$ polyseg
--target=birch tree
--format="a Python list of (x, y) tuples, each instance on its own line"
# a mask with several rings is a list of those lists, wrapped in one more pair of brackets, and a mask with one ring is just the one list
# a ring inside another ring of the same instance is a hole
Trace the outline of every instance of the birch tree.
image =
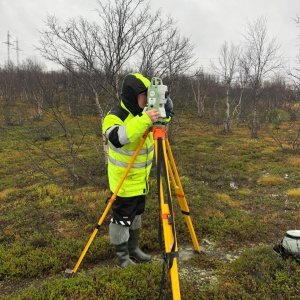
[(267, 22), (264, 17), (260, 17), (252, 22), (253, 23), (248, 22), (244, 36), (244, 44), (243, 46), (244, 50), (240, 60), (240, 65), (248, 80), (252, 95), (252, 115), (250, 123), (251, 134), (251, 138), (257, 138), (259, 129), (258, 103), (260, 98), (260, 93), (263, 85), (263, 81), (270, 75), (278, 69), (283, 67), (283, 61), (281, 55), (278, 54), (280, 46), (276, 38), (269, 39), (267, 33)]
[(215, 83), (215, 81), (214, 77), (208, 74), (204, 73), (202, 68), (199, 68), (191, 78), (190, 81), (193, 98), (193, 99), (196, 104), (197, 112), (197, 116), (201, 118), (202, 117), (204, 116), (205, 112), (205, 100), (208, 98), (211, 91), (212, 87)]
[[(94, 95), (95, 101), (101, 116), (104, 117), (113, 100), (119, 100), (120, 77), (123, 71), (128, 68), (133, 58), (139, 50), (143, 42), (152, 35), (168, 29), (173, 22), (168, 18), (162, 18), (162, 12), (158, 11), (152, 14), (150, 8), (150, 4), (145, 0), (116, 0), (112, 1), (97, 1), (99, 7), (96, 11), (99, 17), (98, 22), (91, 22), (81, 17), (74, 18), (69, 20), (63, 24), (54, 16), (48, 16), (46, 23), (46, 29), (41, 31), (40, 45), (38, 48), (42, 55), (47, 59), (54, 62), (68, 70), (81, 79)], [(104, 93), (111, 100), (108, 104), (100, 101), (99, 96)]]
[(220, 53), (218, 61), (220, 65), (216, 66), (213, 63), (213, 68), (218, 75), (221, 79), (222, 85), (224, 83), (226, 96), (225, 97), (225, 108), (224, 131), (228, 133), (232, 132), (232, 123), (236, 112), (241, 100), (241, 97), (238, 102), (235, 106), (233, 102), (230, 98), (230, 93), (234, 79), (237, 74), (238, 70), (238, 65), (240, 53), (240, 46), (235, 46), (232, 42), (229, 47), (228, 42), (224, 42), (220, 49)]
[(141, 72), (150, 78), (154, 75), (167, 79), (168, 83), (169, 92), (176, 96), (177, 93), (176, 88), (178, 84), (177, 80), (179, 75), (184, 73), (190, 69), (195, 64), (194, 53), (194, 45), (188, 38), (181, 36), (179, 30), (171, 25), (169, 28), (164, 34), (159, 31), (145, 40), (141, 46), (141, 64), (139, 68)]

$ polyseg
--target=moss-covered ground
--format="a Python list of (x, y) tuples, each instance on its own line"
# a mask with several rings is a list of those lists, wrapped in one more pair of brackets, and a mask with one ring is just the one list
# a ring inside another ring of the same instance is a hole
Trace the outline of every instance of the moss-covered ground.
[[(208, 240), (224, 253), (236, 250), (242, 254), (229, 263), (204, 251), (185, 262), (185, 267), (210, 272), (216, 280), (200, 284), (196, 277), (180, 277), (181, 299), (300, 299), (300, 266), (293, 260), (283, 260), (272, 248), (289, 229), (300, 229), (299, 184), (300, 153), (296, 150), (282, 151), (267, 134), (261, 132), (259, 139), (250, 139), (249, 129), (244, 124), (234, 127), (232, 135), (224, 135), (219, 128), (207, 125), (206, 121), (188, 116), (181, 117), (179, 126), (172, 132), (171, 147), (191, 214), (192, 221), (199, 243)], [(99, 184), (86, 183), (74, 186), (67, 183), (70, 175), (61, 165), (41, 151), (33, 150), (34, 143), (39, 142), (40, 135), (35, 140), (28, 130), (21, 126), (12, 128), (1, 127), (0, 155), (0, 299), (105, 299), (158, 299), (161, 290), (162, 263), (159, 261), (122, 270), (114, 267), (114, 248), (109, 244), (108, 229), (110, 212), (106, 217), (82, 262), (76, 275), (68, 279), (64, 273), (66, 268), (73, 268), (104, 210), (110, 193), (107, 188), (105, 168), (99, 160), (98, 151), (102, 152), (102, 138), (96, 131), (87, 129), (78, 156), (86, 159), (92, 169), (99, 164), (99, 170), (87, 173), (99, 179)], [(157, 198), (155, 166), (151, 178), (151, 187), (143, 220), (140, 245), (143, 250), (157, 256), (160, 252), (158, 237), (158, 218), (160, 210)], [(180, 211), (176, 197), (173, 197), (178, 244), (180, 248), (191, 247), (191, 239), (185, 220)], [(47, 149), (65, 156), (63, 162), (68, 163), (65, 136), (53, 133), (41, 142)], [(169, 273), (166, 271), (162, 293), (162, 299), (171, 293)], [(51, 171), (52, 178), (67, 179), (60, 182), (48, 178), (45, 171)], [(94, 147), (95, 140), (98, 146)]]

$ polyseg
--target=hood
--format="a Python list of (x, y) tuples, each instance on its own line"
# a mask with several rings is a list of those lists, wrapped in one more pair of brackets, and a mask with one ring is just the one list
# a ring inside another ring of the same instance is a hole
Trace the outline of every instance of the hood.
[(134, 116), (137, 115), (143, 111), (143, 109), (139, 107), (138, 102), (138, 95), (146, 91), (150, 84), (150, 81), (142, 75), (138, 73), (131, 73), (127, 75), (126, 75), (124, 79), (122, 87), (121, 96), (122, 101), (126, 107)]

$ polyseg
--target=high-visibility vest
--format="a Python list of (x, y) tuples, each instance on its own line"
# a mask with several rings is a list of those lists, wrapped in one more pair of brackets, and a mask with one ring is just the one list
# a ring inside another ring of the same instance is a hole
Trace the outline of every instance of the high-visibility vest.
[[(102, 125), (102, 133), (108, 138), (109, 134), (114, 128), (118, 127), (118, 134), (123, 145), (122, 147), (116, 147), (108, 140), (108, 174), (110, 191), (115, 192), (117, 185), (118, 185), (131, 158), (139, 144), (144, 133), (152, 126), (152, 122), (146, 113), (143, 112), (134, 117), (121, 101), (119, 105), (111, 110), (106, 116)], [(124, 181), (118, 193), (118, 196), (125, 197), (129, 197), (147, 194), (149, 190), (149, 174), (151, 169), (154, 152), (153, 132), (149, 132), (145, 141), (127, 176)]]

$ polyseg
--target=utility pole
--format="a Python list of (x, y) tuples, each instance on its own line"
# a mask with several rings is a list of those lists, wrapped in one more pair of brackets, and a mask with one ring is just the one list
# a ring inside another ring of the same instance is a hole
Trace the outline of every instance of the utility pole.
[(2, 43), (7, 44), (7, 48), (8, 54), (7, 53), (8, 57), (8, 65), (10, 61), (10, 46), (14, 45), (11, 43), (10, 42), (10, 37), (11, 37), (9, 33), (9, 30), (7, 33), (7, 41)]
[(16, 43), (16, 47), (12, 49), (16, 50), (17, 54), (17, 68), (19, 65), (19, 51), (21, 51), (23, 50), (19, 48), (18, 39), (17, 37), (16, 41), (13, 41)]

